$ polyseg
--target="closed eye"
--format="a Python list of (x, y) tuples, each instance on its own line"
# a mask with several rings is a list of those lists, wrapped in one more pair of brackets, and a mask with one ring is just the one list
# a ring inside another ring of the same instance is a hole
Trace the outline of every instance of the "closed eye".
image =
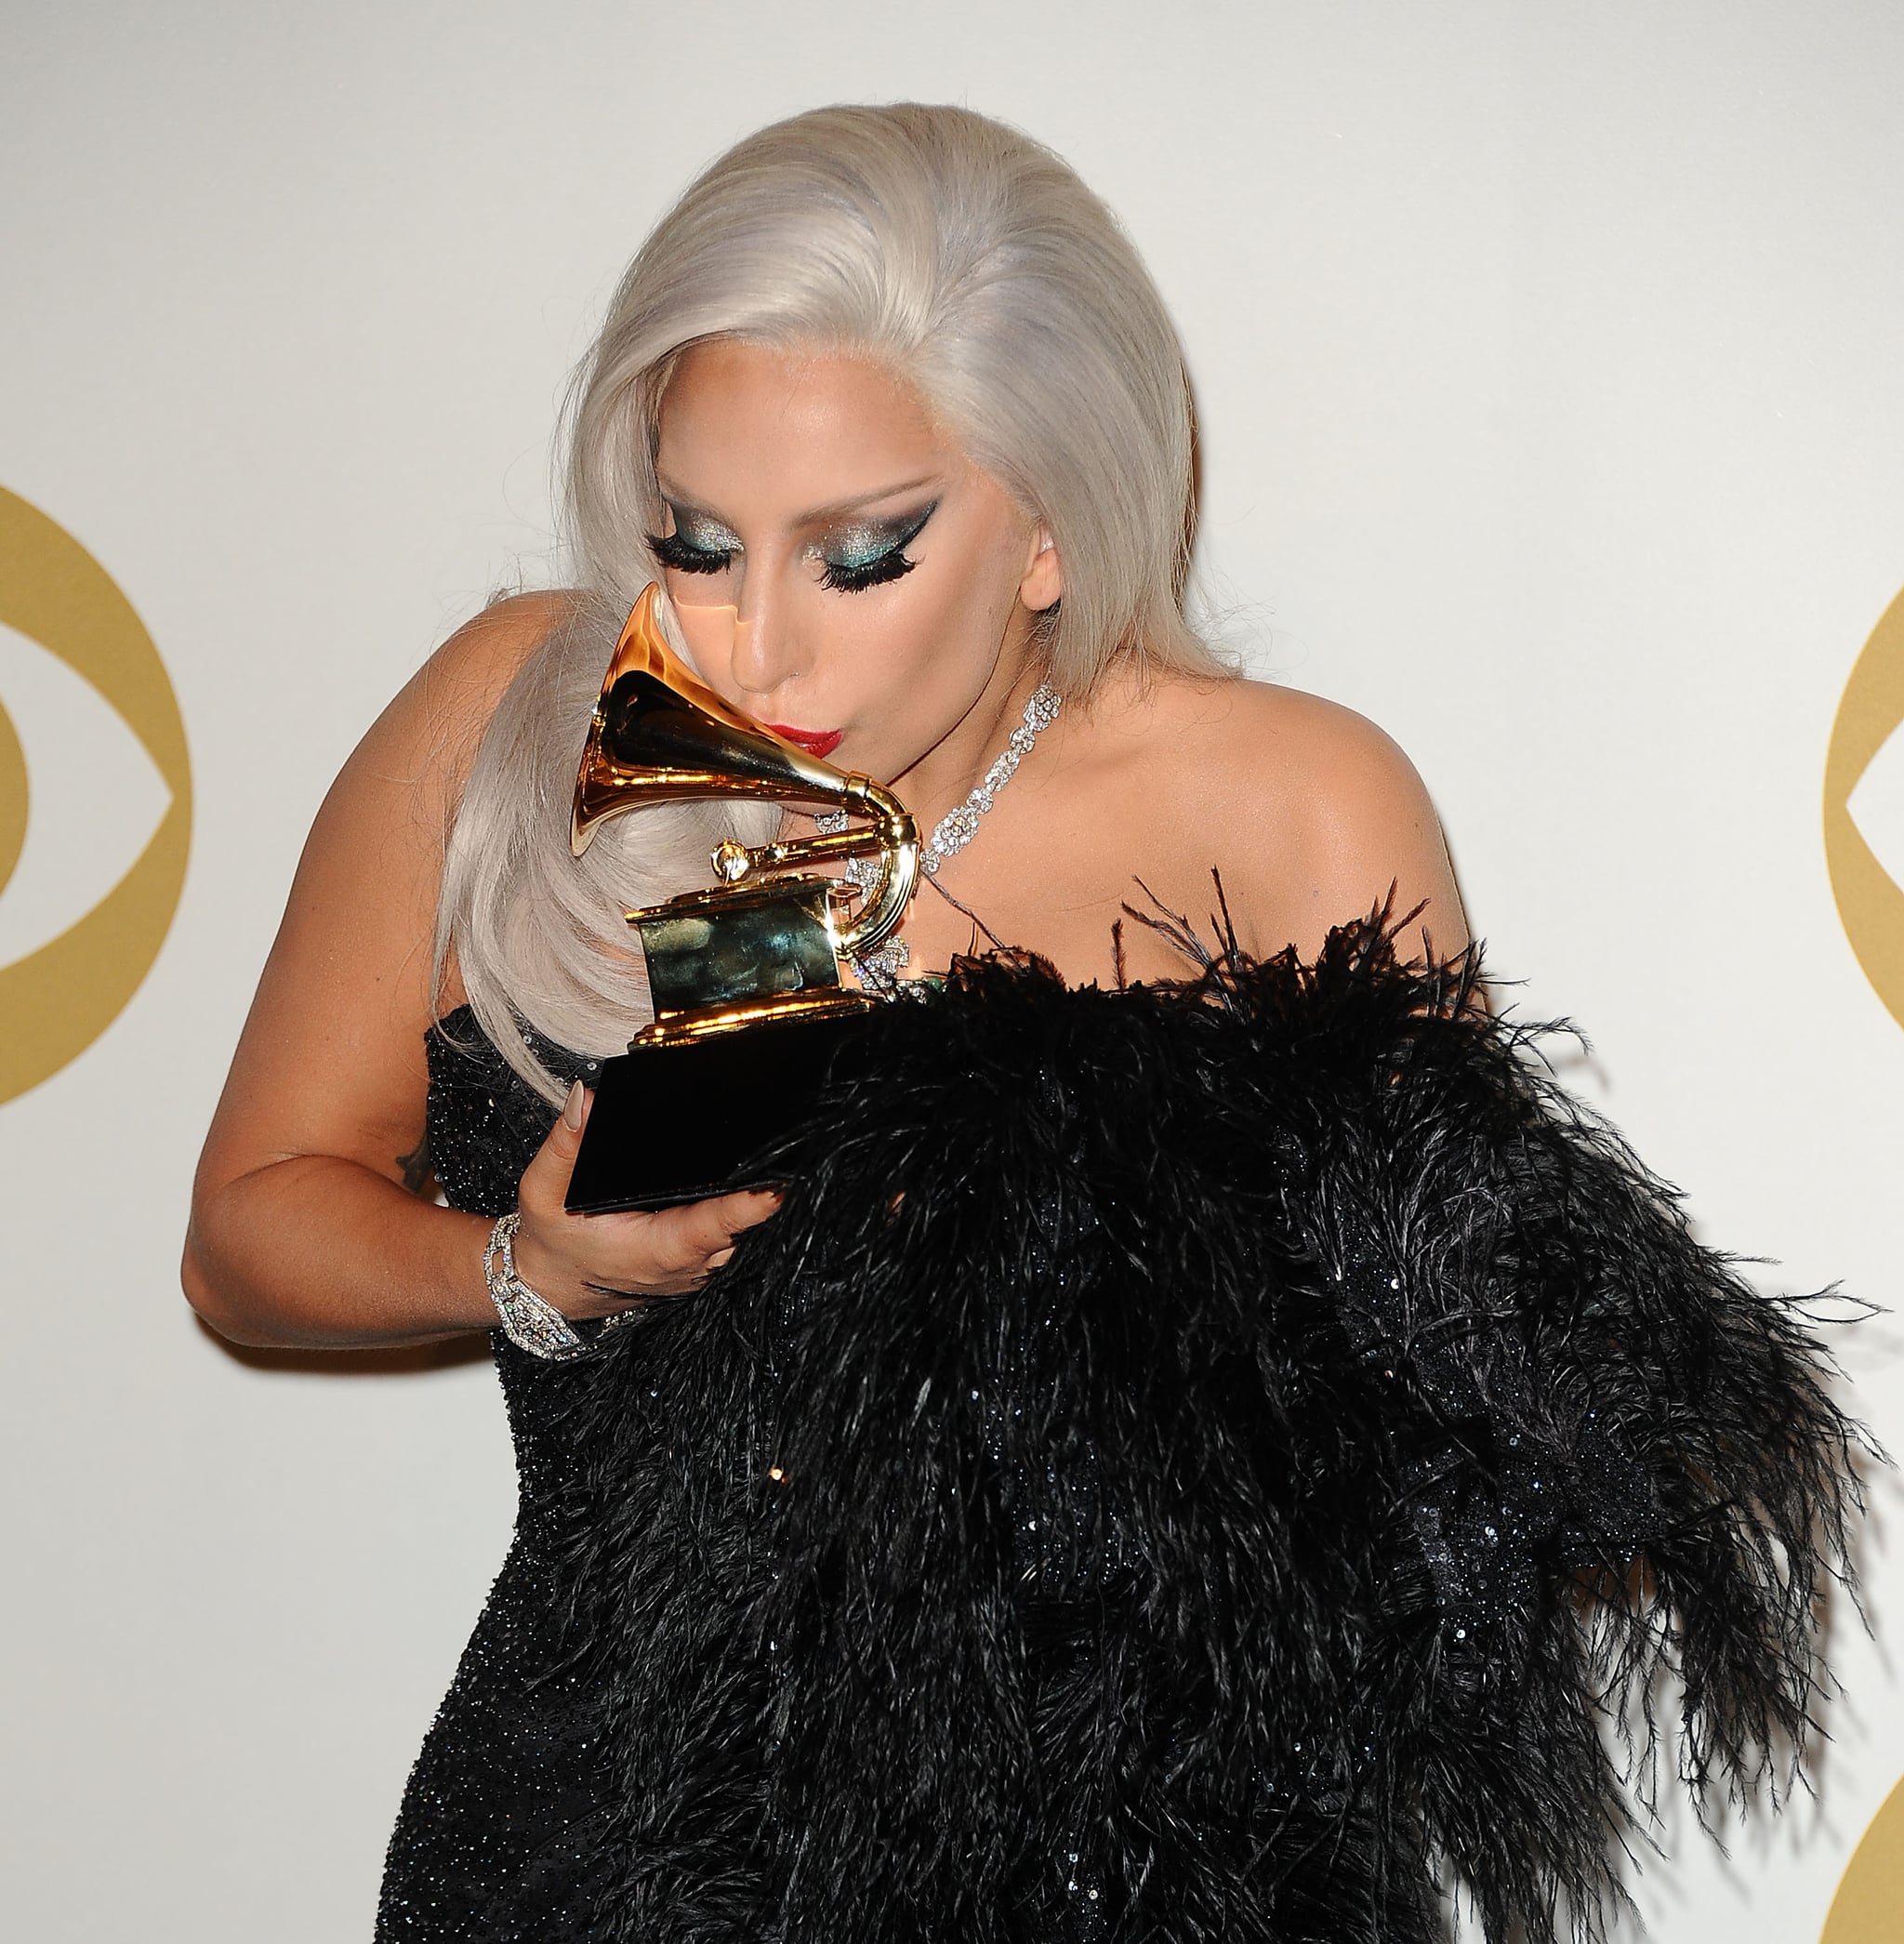
[(858, 591), (904, 577), (919, 563), (903, 550), (919, 536), (937, 509), (934, 500), (915, 512), (892, 521), (862, 522), (829, 534), (817, 550), (823, 564), (821, 587), (837, 591)]
[(649, 535), (648, 543), (656, 559), (665, 566), (681, 572), (694, 574), (712, 574), (723, 571), (733, 562), (733, 549), (710, 549), (693, 545), (679, 533), (665, 535)]
[(896, 546), (888, 552), (862, 564), (826, 562), (821, 578), (821, 587), (837, 591), (856, 591), (898, 579), (913, 570), (918, 563)]

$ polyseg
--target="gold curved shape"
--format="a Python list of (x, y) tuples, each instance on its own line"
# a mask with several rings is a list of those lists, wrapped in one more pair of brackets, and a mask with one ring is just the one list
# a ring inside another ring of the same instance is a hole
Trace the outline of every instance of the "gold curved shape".
[(1897, 1937), (1897, 1914), (1904, 1898), (1904, 1780), (1900, 1780), (1882, 1805), (1852, 1856), (1828, 1913), (1819, 1944), (1888, 1944)]
[(579, 767), (572, 810), (572, 853), (582, 856), (601, 823), (648, 802), (702, 795), (844, 805), (848, 800), (850, 778), (743, 714), (698, 679), (664, 640), (657, 616), (658, 585), (651, 583), (641, 595), (621, 633), (596, 706)]
[[(0, 969), (0, 1104), (14, 1099), (58, 1073), (100, 1036), (126, 1007), (159, 955), (178, 907), (188, 865), (193, 817), (192, 765), (177, 694), (152, 636), (118, 586), (79, 542), (36, 506), (0, 487), (0, 619), (90, 683), (135, 736), (171, 792), (171, 801), (139, 855), (111, 892), (66, 930)], [(28, 777), (11, 730), (0, 734), (0, 872), (10, 867), (25, 835)]]
[(880, 877), (867, 892), (859, 916), (841, 937), (841, 955), (856, 959), (877, 946), (901, 921), (917, 887), (919, 869), (919, 842), (916, 820), (885, 787), (857, 774), (849, 780), (858, 790), (863, 806), (876, 820), (871, 836), (878, 844), (882, 865)]
[(1904, 727), (1904, 593), (1899, 594), (1880, 618), (1851, 669), (1831, 730), (1824, 778), (1823, 825), (1826, 863), (1838, 913), (1858, 965), (1893, 1017), (1904, 1025), (1904, 884), (1895, 880), (1871, 845), (1852, 812), (1851, 800), (1864, 775), (1886, 743)]

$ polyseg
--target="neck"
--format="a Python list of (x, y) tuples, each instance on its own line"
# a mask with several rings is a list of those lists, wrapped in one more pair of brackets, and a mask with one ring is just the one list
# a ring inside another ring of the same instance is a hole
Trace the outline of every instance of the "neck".
[(964, 800), (1002, 750), (1044, 675), (1027, 642), (1007, 644), (984, 689), (967, 712), (948, 734), (890, 784), (918, 819), (922, 833), (930, 831), (942, 817)]

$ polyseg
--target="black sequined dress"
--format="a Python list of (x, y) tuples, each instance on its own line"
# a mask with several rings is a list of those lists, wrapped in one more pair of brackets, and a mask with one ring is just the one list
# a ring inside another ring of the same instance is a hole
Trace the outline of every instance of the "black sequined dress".
[[(999, 1944), (1425, 1944), (1441, 1934), (1440, 1885), (1460, 1882), (1492, 1936), (1543, 1943), (1609, 1907), (1608, 1835), (1633, 1813), (1601, 1726), (1666, 1673), (1682, 1686), (1682, 1759), (1697, 1787), (1752, 1784), (1817, 1701), (1816, 1600), (1844, 1562), (1858, 1435), (1828, 1395), (1825, 1361), (1798, 1306), (1760, 1297), (1689, 1235), (1670, 1192), (1550, 1080), (1522, 1032), (1474, 1003), (1471, 966), (1403, 966), (1376, 921), (1336, 932), (1313, 965), (1220, 952), (1183, 985), (1072, 990), (1035, 960), (963, 963), (944, 989), (878, 1009), (862, 1056), (789, 1163), (787, 1201), (701, 1293), (654, 1306), (575, 1363), (544, 1366), (497, 1341), (522, 1490), (512, 1549), (416, 1765), (389, 1854), (378, 1939), (661, 1944), (998, 1939)], [(502, 1212), (552, 1117), (462, 1015), (431, 1038), (430, 1157), (455, 1206)]]
[[(376, 1936), (382, 1940), (509, 1940), (586, 1938), (602, 1839), (603, 1767), (588, 1682), (562, 1663), (563, 1581), (550, 1542), (578, 1494), (578, 1453), (562, 1427), (565, 1371), (516, 1349), (497, 1331), (491, 1340), (516, 1451), (520, 1503), (511, 1548), (414, 1768), (390, 1847)], [(485, 1039), (466, 1007), (430, 1034), (428, 1147), (434, 1172), (451, 1207), (494, 1216), (514, 1208), (520, 1177), (549, 1131), (555, 1111), (529, 1089)], [(589, 1077), (594, 1066), (536, 1039), (537, 1055), (566, 1078)]]

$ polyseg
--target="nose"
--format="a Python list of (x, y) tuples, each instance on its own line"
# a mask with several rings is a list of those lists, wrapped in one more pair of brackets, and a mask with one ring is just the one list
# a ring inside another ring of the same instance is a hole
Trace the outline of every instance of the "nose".
[(730, 667), (734, 682), (750, 701), (764, 701), (803, 672), (807, 661), (800, 641), (798, 627), (786, 601), (763, 584), (766, 577), (750, 572), (740, 588)]

